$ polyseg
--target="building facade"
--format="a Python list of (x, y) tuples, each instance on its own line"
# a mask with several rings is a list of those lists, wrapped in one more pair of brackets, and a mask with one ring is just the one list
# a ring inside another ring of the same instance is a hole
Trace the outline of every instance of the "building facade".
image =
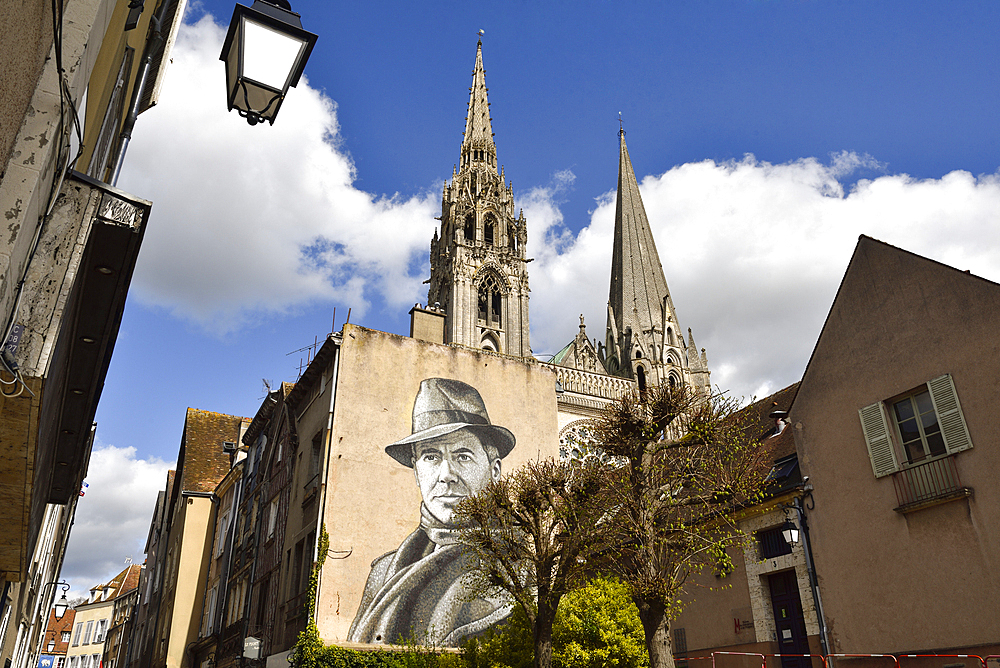
[(76, 606), (73, 630), (70, 643), (66, 653), (66, 668), (101, 668), (104, 658), (109, 630), (116, 624), (116, 602), (120, 598), (129, 601), (134, 601), (134, 595), (137, 590), (141, 568), (139, 564), (131, 564), (109, 581), (95, 586), (90, 591), (90, 596), (87, 602)]
[[(0, 207), (6, 229), (0, 244), (0, 455), (0, 522), (5, 528), (0, 543), (0, 659), (17, 668), (35, 665), (58, 574), (78, 492), (89, 462), (93, 420), (114, 346), (134, 265), (150, 210), (150, 203), (113, 187), (112, 159), (119, 168), (137, 113), (155, 102), (184, 1), (164, 0), (154, 9), (150, 3), (120, 3), (109, 0), (69, 0), (57, 3), (32, 0), (0, 3)], [(138, 66), (145, 54), (151, 55), (149, 69)], [(63, 528), (62, 535), (47, 532), (52, 523)]]
[[(1000, 655), (1000, 623), (993, 610), (1000, 591), (1000, 490), (996, 483), (1000, 454), (993, 441), (1000, 428), (995, 389), (1000, 369), (1000, 285), (864, 236), (859, 240), (803, 378), (790, 414), (802, 468), (814, 486), (815, 508), (808, 513), (829, 647), (834, 653), (872, 652)], [(849, 370), (841, 361), (853, 359)]]

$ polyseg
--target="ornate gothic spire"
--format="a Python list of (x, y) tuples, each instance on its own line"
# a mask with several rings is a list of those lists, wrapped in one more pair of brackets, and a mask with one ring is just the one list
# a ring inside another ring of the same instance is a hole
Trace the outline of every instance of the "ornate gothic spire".
[(463, 168), (474, 163), (486, 163), (495, 173), (497, 168), (496, 151), (491, 123), (491, 119), (482, 56), (482, 41), (479, 39), (473, 75), (473, 81), (470, 91), (470, 98), (461, 153), (461, 164)]
[(440, 240), (431, 243), (431, 270), (428, 304), (439, 303), (446, 314), (445, 342), (486, 349), (521, 357), (530, 357), (528, 311), (529, 293), (525, 251), (527, 232), (524, 215), (515, 215), (513, 191), (497, 164), (480, 40), (477, 49), (460, 162), (450, 182), (443, 187)]

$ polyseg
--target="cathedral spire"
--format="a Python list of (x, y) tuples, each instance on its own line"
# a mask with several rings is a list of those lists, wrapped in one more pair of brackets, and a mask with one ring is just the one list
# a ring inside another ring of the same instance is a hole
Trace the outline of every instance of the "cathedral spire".
[(606, 338), (606, 367), (610, 373), (629, 378), (636, 378), (642, 387), (646, 382), (675, 384), (686, 382), (698, 387), (706, 385), (708, 369), (700, 369), (700, 359), (690, 364), (683, 353), (684, 342), (638, 185), (625, 140), (624, 128), (619, 130), (620, 148), (616, 214)]
[(482, 56), (482, 40), (477, 47), (460, 163), (443, 190), (440, 239), (431, 243), (431, 270), (428, 304), (439, 303), (445, 313), (445, 342), (479, 348), (521, 357), (530, 357), (528, 310), (529, 295), (526, 251), (527, 231), (524, 216), (515, 214), (513, 191), (497, 163)]
[(493, 136), (485, 76), (482, 57), (482, 43), (481, 38), (478, 43), (469, 103), (463, 142), (461, 152), (461, 164), (464, 169), (473, 164), (485, 164), (495, 172), (497, 171), (496, 149)]

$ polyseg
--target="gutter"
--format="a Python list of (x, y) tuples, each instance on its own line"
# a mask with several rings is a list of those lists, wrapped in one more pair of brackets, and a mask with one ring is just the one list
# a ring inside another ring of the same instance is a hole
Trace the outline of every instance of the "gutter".
[(171, 0), (161, 0), (160, 12), (151, 20), (152, 35), (147, 39), (142, 58), (141, 69), (133, 88), (129, 106), (129, 110), (121, 130), (118, 149), (110, 179), (110, 185), (116, 186), (121, 172), (125, 156), (135, 123), (138, 116), (142, 93), (146, 86), (149, 76), (154, 51), (164, 44), (162, 29)]

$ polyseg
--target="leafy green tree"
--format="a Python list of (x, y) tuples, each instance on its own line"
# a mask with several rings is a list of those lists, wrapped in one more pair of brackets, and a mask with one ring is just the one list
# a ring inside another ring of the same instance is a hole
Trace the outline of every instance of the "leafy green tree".
[[(561, 601), (553, 626), (553, 647), (552, 664), (554, 668), (644, 668), (648, 663), (642, 626), (627, 585), (613, 578), (597, 577), (584, 586), (567, 594)], [(464, 648), (467, 668), (530, 668), (533, 664), (533, 646), (530, 622), (519, 606), (506, 623), (489, 631), (481, 638), (468, 641)]]
[(768, 469), (749, 412), (737, 413), (737, 403), (719, 396), (704, 396), (685, 387), (656, 386), (627, 396), (607, 408), (593, 426), (597, 445), (613, 458), (615, 466), (609, 470), (607, 489), (610, 520), (607, 524), (619, 533), (614, 549), (607, 552), (604, 566), (629, 586), (642, 624), (652, 668), (674, 668), (670, 640), (670, 622), (683, 610), (682, 595), (689, 577), (706, 568), (725, 570), (726, 548), (742, 540), (733, 511), (762, 500), (764, 475)]
[(456, 515), (461, 527), (461, 541), (479, 558), (480, 568), (472, 573), (472, 587), (488, 595), (503, 595), (521, 607), (532, 628), (535, 668), (549, 668), (552, 660), (552, 627), (561, 598), (584, 583), (586, 561), (603, 549), (602, 537), (608, 533), (605, 523), (605, 505), (602, 499), (602, 467), (595, 465), (576, 466), (551, 459), (529, 463), (490, 484), (482, 491), (459, 504)]
[(649, 664), (642, 625), (635, 605), (631, 598), (629, 587), (615, 578), (597, 577), (585, 586), (566, 595), (561, 602), (553, 628), (553, 665), (558, 668), (644, 668)]

